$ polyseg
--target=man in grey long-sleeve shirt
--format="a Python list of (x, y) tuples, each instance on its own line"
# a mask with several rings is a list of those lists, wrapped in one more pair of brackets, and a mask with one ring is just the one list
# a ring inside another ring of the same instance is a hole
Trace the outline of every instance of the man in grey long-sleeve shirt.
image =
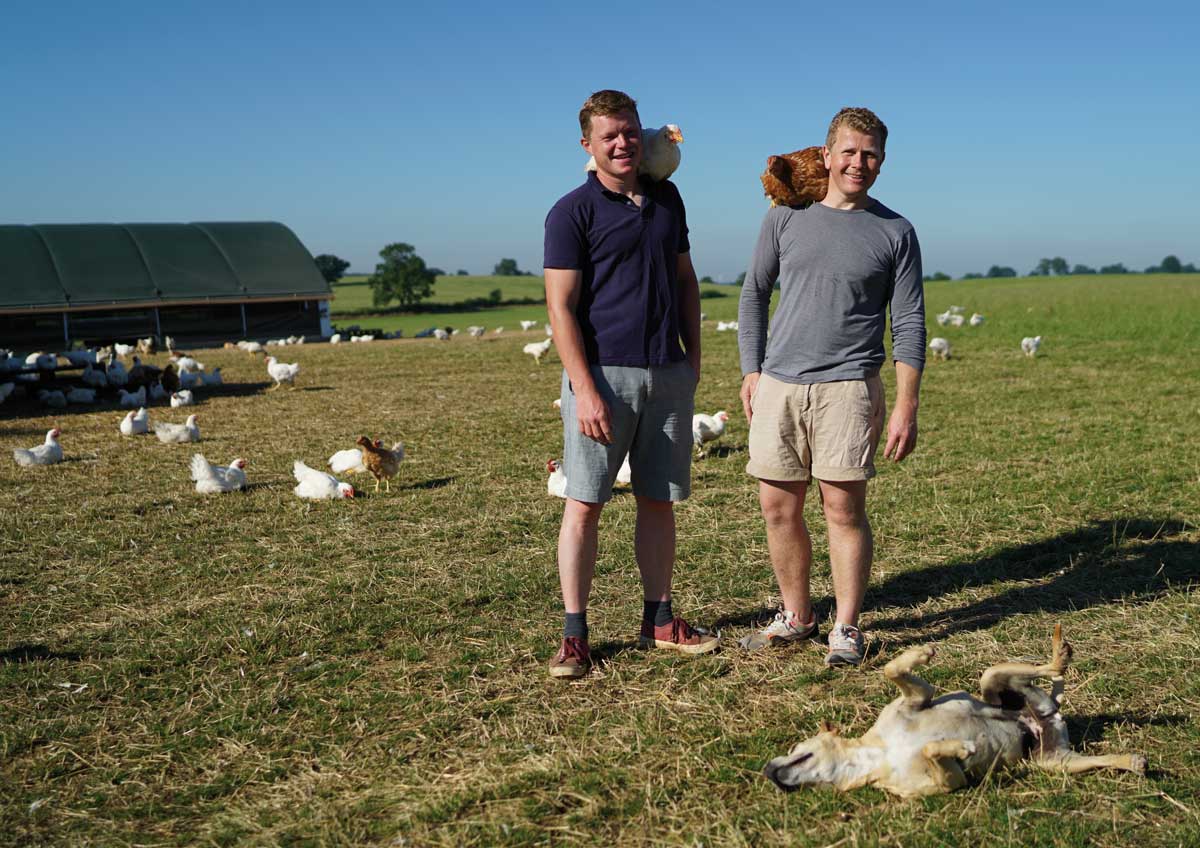
[[(768, 546), (784, 604), (772, 623), (740, 641), (748, 650), (814, 638), (818, 630), (810, 599), (811, 543), (802, 512), (810, 480), (817, 478), (828, 528), (831, 569), (837, 608), (826, 664), (859, 664), (864, 652), (858, 620), (874, 553), (866, 509), (867, 482), (875, 473), (873, 461), (887, 411), (879, 371), (886, 357), (882, 339), (889, 309), (898, 389), (896, 403), (887, 427), (885, 455), (899, 462), (915, 448), (920, 377), (924, 365), (925, 325), (920, 249), (912, 224), (868, 195), (884, 159), (887, 127), (867, 109), (842, 109), (830, 125), (823, 157), (831, 175), (825, 199), (806, 208), (776, 207), (767, 212), (741, 294), (739, 309), (739, 343), (743, 381), (741, 397), (750, 426), (750, 459), (746, 470), (760, 480), (760, 502), (767, 526)], [(767, 338), (768, 303), (776, 280), (780, 285), (780, 300)]]

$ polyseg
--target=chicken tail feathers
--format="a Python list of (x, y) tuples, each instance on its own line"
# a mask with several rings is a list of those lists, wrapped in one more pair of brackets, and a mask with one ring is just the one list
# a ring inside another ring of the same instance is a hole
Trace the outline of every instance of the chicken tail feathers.
[(197, 453), (192, 456), (190, 465), (191, 475), (191, 479), (196, 482), (211, 479), (215, 476), (211, 466), (201, 453)]

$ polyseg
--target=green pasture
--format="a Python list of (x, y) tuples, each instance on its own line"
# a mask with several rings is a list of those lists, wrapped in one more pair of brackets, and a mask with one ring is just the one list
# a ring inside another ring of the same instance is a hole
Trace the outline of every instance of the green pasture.
[[(117, 435), (121, 409), (45, 412), (14, 396), (0, 410), (0, 845), (436, 845), (1192, 846), (1200, 843), (1200, 621), (1200, 465), (1196, 352), (1200, 338), (1200, 276), (954, 281), (927, 285), (930, 333), (950, 339), (953, 357), (925, 369), (917, 452), (900, 465), (882, 461), (869, 498), (877, 556), (862, 621), (871, 647), (863, 669), (828, 671), (815, 645), (746, 656), (731, 646), (776, 604), (754, 482), (745, 475), (747, 427), (739, 409), (736, 333), (715, 333), (712, 321), (734, 317), (737, 298), (708, 299), (698, 409), (733, 413), (722, 445), (693, 465), (693, 497), (679, 506), (675, 607), (694, 622), (720, 627), (730, 648), (696, 659), (635, 650), (641, 600), (633, 552), (634, 497), (620, 490), (604, 512), (590, 621), (598, 669), (576, 684), (547, 678), (562, 623), (554, 552), (563, 503), (546, 495), (544, 463), (561, 452), (558, 359), (538, 365), (521, 352), (523, 333), (287, 348), (283, 358), (302, 364), (296, 390), (268, 391), (262, 358), (226, 349), (192, 351), (227, 384), (197, 395), (202, 442), (184, 447)], [(981, 670), (1005, 659), (1046, 656), (1055, 621), (1076, 648), (1063, 707), (1077, 751), (1142, 751), (1151, 763), (1147, 776), (1103, 772), (1068, 778), (1020, 766), (955, 795), (901, 802), (875, 790), (778, 792), (760, 776), (762, 765), (828, 720), (859, 736), (895, 694), (880, 669), (909, 645), (937, 644), (926, 678), (941, 690), (976, 689)], [(408, 455), (390, 491), (348, 501), (310, 504), (292, 496), (292, 460), (318, 466), (361, 434), (405, 442)], [(197, 448), (214, 462), (248, 459), (249, 492), (199, 497), (188, 482), (188, 458)], [(59, 425), (67, 461), (50, 468), (18, 469), (9, 455)], [(810, 503), (818, 616), (832, 612), (824, 522)], [(987, 316), (982, 327), (938, 327), (932, 317), (953, 303)], [(1041, 356), (1023, 357), (1019, 339), (1041, 334)], [(152, 420), (181, 421), (185, 411), (153, 407)]]
[[(504, 305), (493, 307), (453, 309), (453, 305), (480, 298), (487, 298), (495, 288), (501, 291), (502, 301), (530, 299), (544, 300), (544, 282), (541, 276), (460, 276), (444, 275), (438, 277), (431, 297), (425, 302), (447, 306), (447, 311), (411, 313), (387, 312), (374, 315), (371, 291), (364, 276), (347, 277), (333, 286), (335, 297), (331, 304), (331, 315), (335, 327), (343, 328), (355, 325), (365, 329), (378, 329), (388, 333), (400, 330), (409, 337), (431, 326), (465, 328), (472, 325), (485, 326), (490, 333), (499, 327), (508, 332), (520, 332), (520, 320), (535, 320), (542, 324), (547, 320), (545, 303)], [(713, 319), (730, 320), (736, 317), (738, 288), (705, 284), (700, 287), (707, 295), (702, 303), (702, 309), (712, 314)]]

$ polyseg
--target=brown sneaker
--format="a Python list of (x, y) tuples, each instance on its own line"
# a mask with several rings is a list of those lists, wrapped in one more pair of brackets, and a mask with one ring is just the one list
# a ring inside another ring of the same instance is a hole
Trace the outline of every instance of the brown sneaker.
[(590, 651), (586, 640), (576, 637), (564, 637), (559, 651), (549, 664), (549, 673), (551, 677), (560, 678), (577, 679), (586, 675), (591, 666)]
[(672, 621), (660, 626), (648, 621), (643, 621), (639, 641), (639, 648), (666, 648), (689, 654), (702, 654), (716, 650), (720, 645), (719, 636), (697, 630), (691, 627), (683, 618), (676, 616)]

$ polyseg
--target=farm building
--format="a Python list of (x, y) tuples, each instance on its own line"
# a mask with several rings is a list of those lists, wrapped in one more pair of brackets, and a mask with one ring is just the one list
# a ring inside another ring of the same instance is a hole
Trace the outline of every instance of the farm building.
[(329, 335), (328, 303), (333, 294), (306, 248), (288, 227), (274, 222), (217, 222), (213, 223), (0, 225), (0, 347), (24, 349), (65, 347), (72, 340), (93, 344), (169, 334), (183, 343), (293, 335)]

